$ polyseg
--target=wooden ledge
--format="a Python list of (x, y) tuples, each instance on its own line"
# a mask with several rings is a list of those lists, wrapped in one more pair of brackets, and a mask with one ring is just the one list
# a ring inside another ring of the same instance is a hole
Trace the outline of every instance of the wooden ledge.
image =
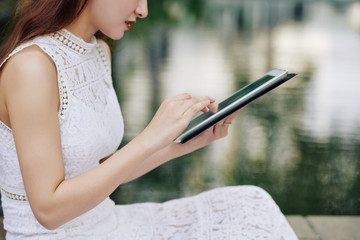
[(360, 240), (360, 216), (330, 216), (326, 215), (322, 216), (306, 216), (294, 215), (292, 216), (287, 216), (288, 222), (293, 228), (299, 239), (300, 240)]

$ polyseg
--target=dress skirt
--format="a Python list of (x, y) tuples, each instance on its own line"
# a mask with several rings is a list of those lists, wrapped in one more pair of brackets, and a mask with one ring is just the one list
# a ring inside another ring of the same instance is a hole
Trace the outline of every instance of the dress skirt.
[[(73, 223), (69, 223), (61, 233), (39, 236), (37, 239), (115, 240), (196, 240), (247, 240), (254, 239), (289, 240), (298, 239), (279, 208), (269, 194), (260, 188), (252, 186), (236, 186), (219, 188), (204, 192), (194, 196), (177, 199), (161, 203), (142, 203), (126, 205), (113, 205), (102, 210), (103, 213), (111, 209), (111, 211), (103, 215), (93, 214), (86, 217), (86, 226), (77, 226)], [(15, 236), (11, 236), (11, 239), (22, 239)], [(101, 219), (96, 216), (106, 216)]]

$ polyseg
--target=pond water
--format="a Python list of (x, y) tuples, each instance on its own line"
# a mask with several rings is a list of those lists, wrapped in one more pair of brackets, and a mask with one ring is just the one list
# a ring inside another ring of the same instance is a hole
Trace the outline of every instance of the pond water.
[(203, 149), (165, 164), (137, 180), (119, 187), (112, 197), (118, 203), (153, 201), (157, 202), (194, 194), (219, 186), (254, 184), (268, 191), (286, 214), (360, 214), (360, 2), (334, 3), (319, 1), (224, 1), (208, 0), (191, 3), (176, 1), (165, 1), (167, 15), (158, 8), (151, 9), (148, 19), (142, 20), (114, 47), (113, 60), (114, 81), (121, 105), (126, 127), (123, 145), (138, 134), (149, 122), (162, 100), (180, 93), (187, 92), (195, 96), (206, 95), (213, 96), (219, 101), (246, 84), (256, 79), (272, 68), (278, 68), (298, 73), (297, 77), (244, 108), (231, 126), (229, 136)]

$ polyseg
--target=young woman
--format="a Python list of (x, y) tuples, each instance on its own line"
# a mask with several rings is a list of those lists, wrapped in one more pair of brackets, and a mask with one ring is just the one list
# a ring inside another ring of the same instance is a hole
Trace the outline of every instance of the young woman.
[(188, 94), (182, 94), (164, 101), (148, 126), (126, 146), (117, 150), (123, 135), (123, 120), (115, 93), (112, 85), (109, 48), (101, 38), (105, 35), (113, 39), (120, 39), (136, 20), (147, 16), (147, 0), (25, 0), (20, 3), (15, 15), (16, 26), (8, 40), (1, 49), (0, 58), (0, 180), (4, 219), (4, 226), (7, 231), (7, 239), (198, 239), (296, 239), (295, 235), (277, 206), (268, 194), (260, 188), (247, 186), (220, 188), (191, 197), (171, 201), (161, 204), (151, 203), (117, 206), (109, 199), (109, 195), (120, 185), (135, 179), (158, 166), (174, 158), (191, 152), (227, 135), (228, 125), (235, 116), (230, 116), (193, 140), (185, 144), (176, 144), (172, 141), (184, 130), (194, 115), (200, 111), (217, 111), (216, 103), (209, 97), (193, 97)]

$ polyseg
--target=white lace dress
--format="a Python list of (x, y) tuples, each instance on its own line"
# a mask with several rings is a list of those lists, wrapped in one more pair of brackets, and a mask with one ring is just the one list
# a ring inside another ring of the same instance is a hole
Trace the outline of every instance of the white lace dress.
[[(115, 239), (123, 240), (168, 239), (284, 239), (289, 240), (297, 238), (281, 212), (270, 196), (260, 188), (249, 186), (219, 188), (190, 197), (170, 201), (163, 203), (147, 203), (127, 205), (116, 205), (109, 197), (96, 207), (88, 212), (52, 231), (47, 230), (38, 223), (33, 214), (26, 196), (17, 157), (12, 130), (0, 121), (0, 180), (2, 203), (4, 218), (4, 226), (7, 231), (7, 239), (38, 239), (84, 239), (88, 240)], [(60, 98), (59, 118), (60, 122), (61, 138), (66, 178), (74, 177), (96, 167), (101, 159), (115, 151), (120, 144), (123, 134), (123, 121), (116, 95), (112, 85), (109, 57), (104, 46), (94, 38), (88, 44), (65, 30), (55, 34), (39, 37), (19, 46), (8, 57), (31, 45), (37, 45), (52, 58), (57, 68)]]

